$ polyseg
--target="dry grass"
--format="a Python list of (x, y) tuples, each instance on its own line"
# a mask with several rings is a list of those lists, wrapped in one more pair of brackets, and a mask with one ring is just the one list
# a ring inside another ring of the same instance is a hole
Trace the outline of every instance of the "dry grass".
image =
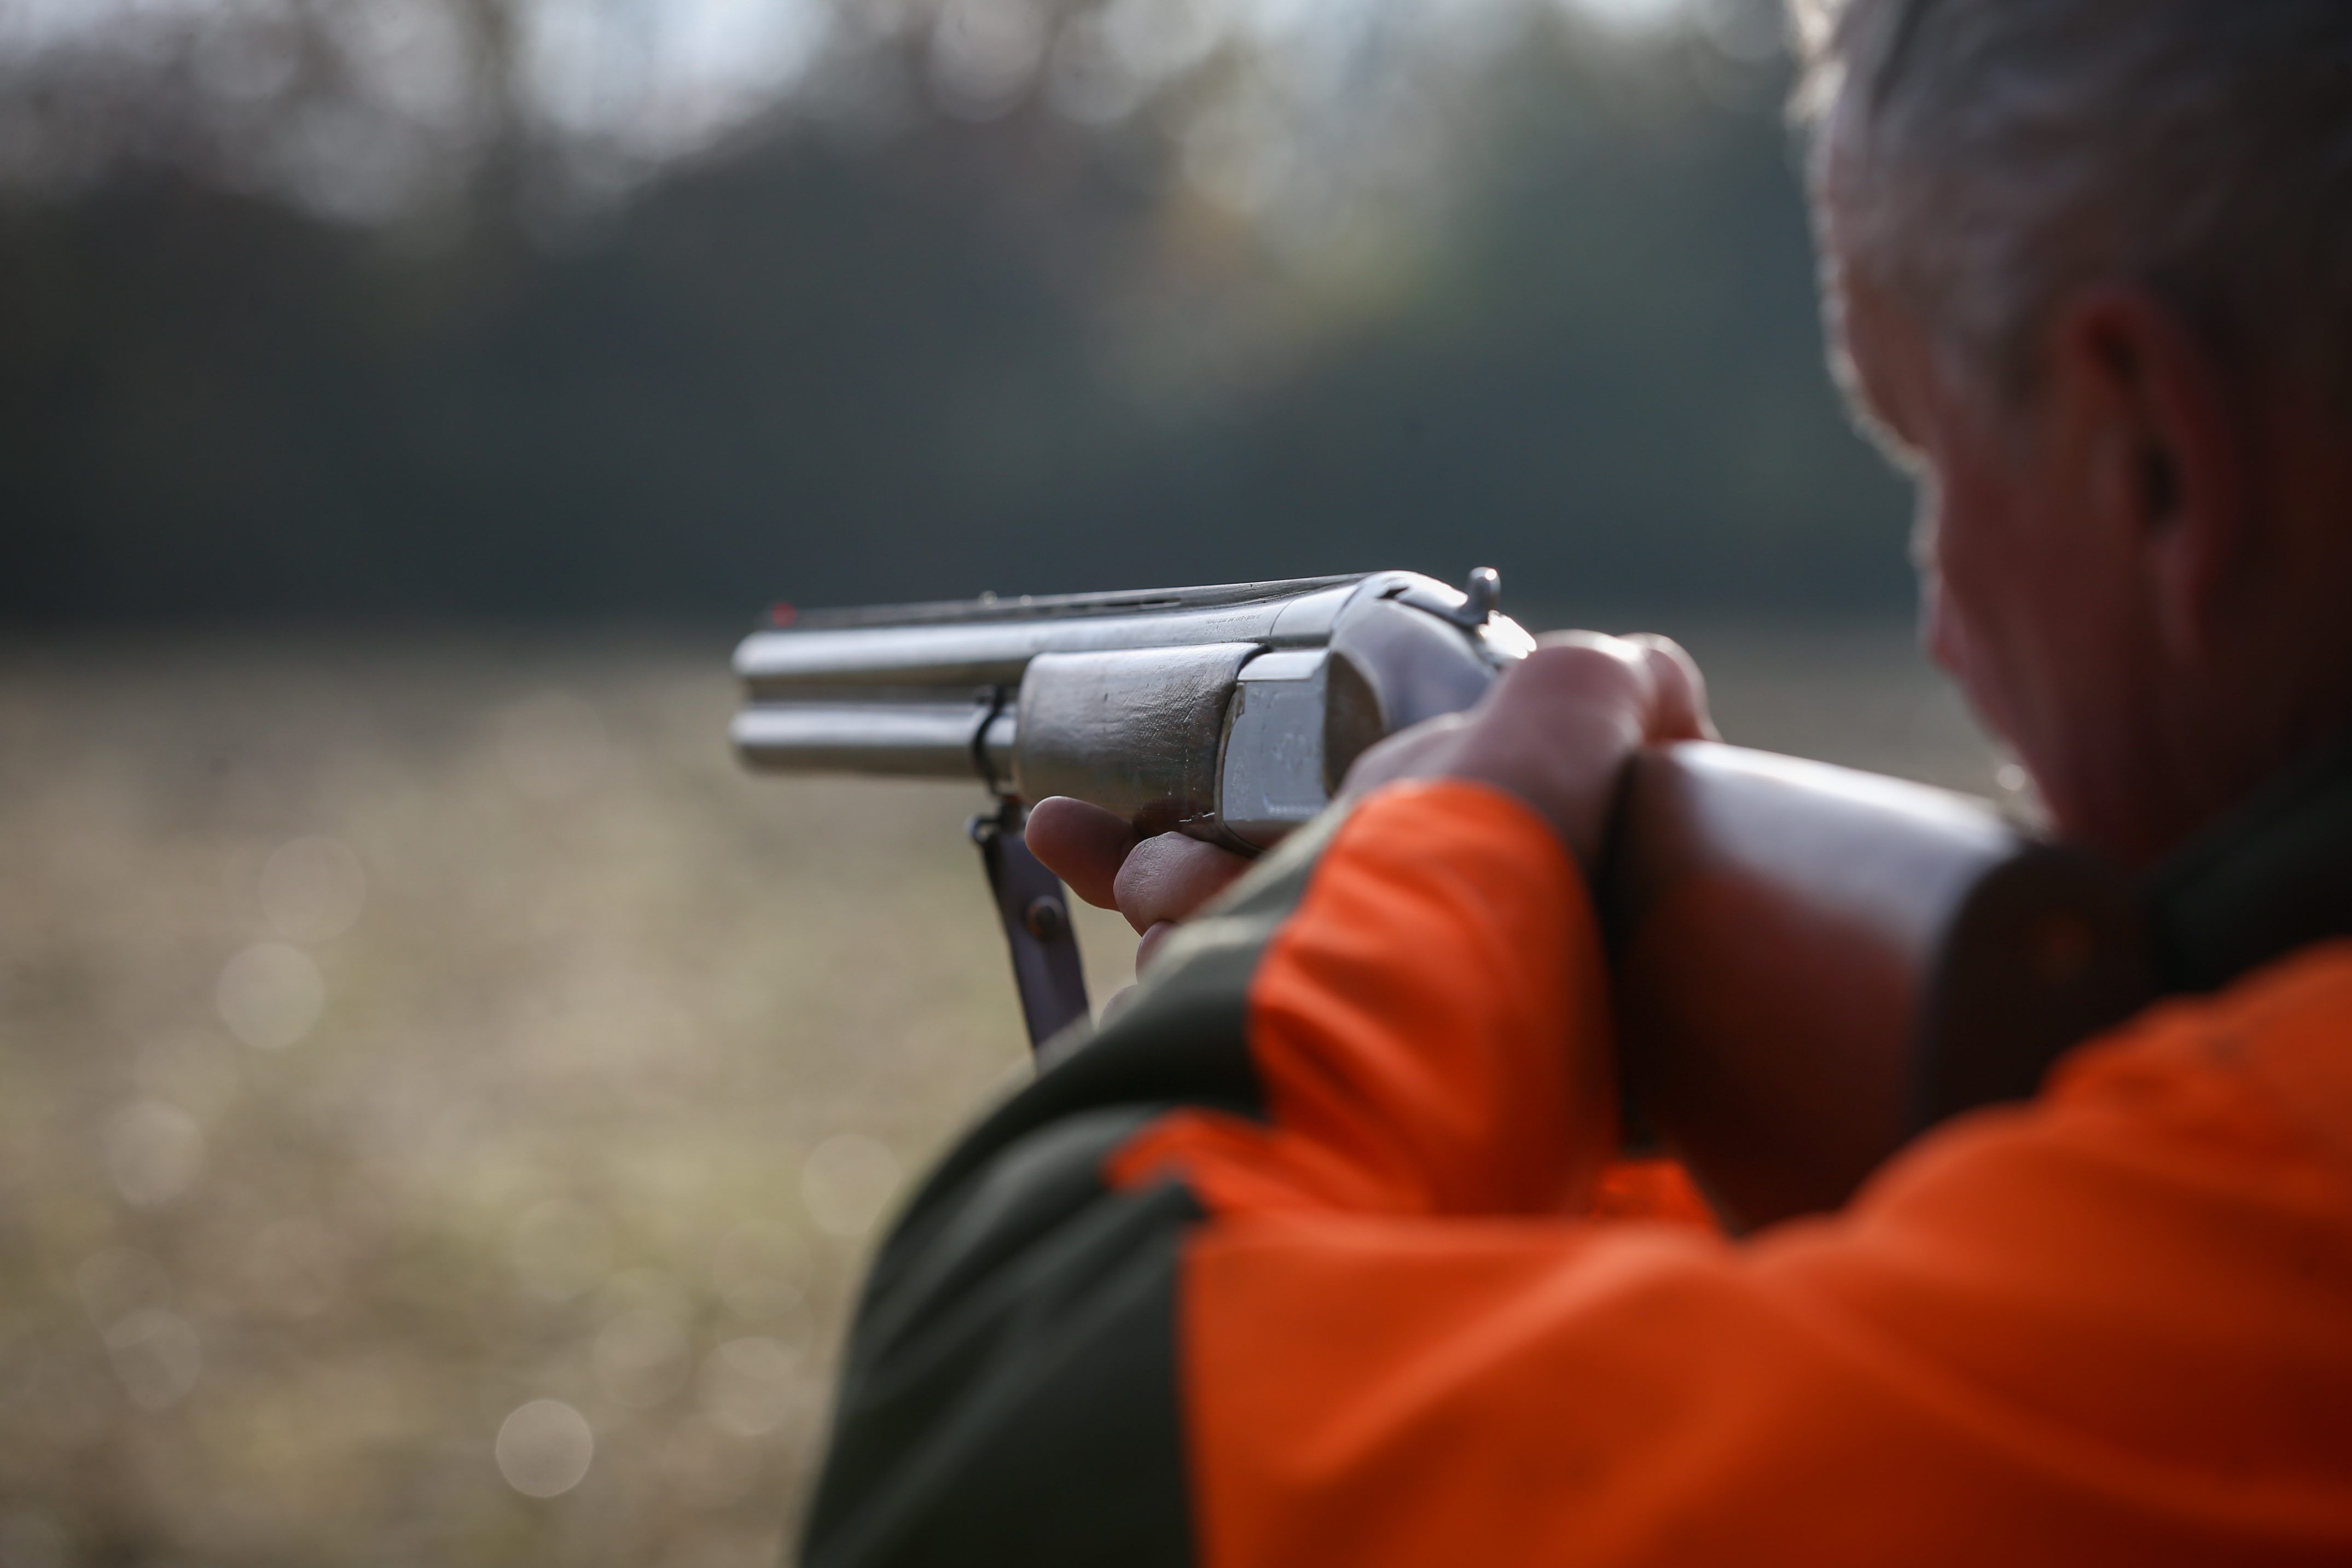
[[(978, 802), (962, 789), (748, 780), (725, 754), (723, 645), (506, 643), (20, 644), (0, 668), (0, 1563), (744, 1565), (774, 1562), (813, 1450), (846, 1295), (887, 1194), (1024, 1062), (999, 938), (961, 821)], [(1696, 636), (1732, 736), (1981, 788), (1983, 748), (1891, 630), (1729, 628)], [(1087, 922), (1097, 994), (1123, 981), (1127, 950), (1108, 918)]]

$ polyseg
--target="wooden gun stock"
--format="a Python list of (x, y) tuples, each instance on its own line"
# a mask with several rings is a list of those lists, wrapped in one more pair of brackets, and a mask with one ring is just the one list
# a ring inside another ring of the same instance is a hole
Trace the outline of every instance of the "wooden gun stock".
[(1920, 1130), (1962, 1110), (2031, 1094), (2043, 1069), (2062, 1050), (2137, 1011), (2157, 989), (2147, 941), (2128, 881), (2103, 860), (2019, 835), (1981, 802), (1894, 779), (1727, 746), (1691, 742), (1645, 752), (1633, 765), (1598, 893), (1612, 946), (1620, 1056), (1631, 1134), (1681, 1157), (1727, 1221), (1741, 1229), (1838, 1205), (1875, 1166)]

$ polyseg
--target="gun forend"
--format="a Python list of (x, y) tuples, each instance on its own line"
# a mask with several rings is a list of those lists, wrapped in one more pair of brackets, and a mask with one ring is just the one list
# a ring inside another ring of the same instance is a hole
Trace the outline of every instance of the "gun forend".
[(1173, 829), (1265, 848), (1318, 814), (1357, 754), (1391, 731), (1472, 704), (1497, 673), (1534, 646), (1525, 630), (1494, 611), (1498, 578), (1482, 569), (1464, 591), (1405, 572), (1144, 592), (921, 605), (814, 614), (745, 639), (735, 658), (747, 694), (731, 732), (744, 761), (764, 770), (973, 778), (1001, 796), (1025, 801), (1071, 795), (1120, 813), (1146, 832)]

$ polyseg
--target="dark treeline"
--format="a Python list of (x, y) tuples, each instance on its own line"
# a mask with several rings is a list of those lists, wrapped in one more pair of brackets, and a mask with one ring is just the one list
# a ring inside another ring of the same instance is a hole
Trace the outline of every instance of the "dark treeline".
[(739, 615), (775, 596), (808, 604), (1277, 576), (1402, 563), (1446, 574), (1497, 563), (1517, 599), (1549, 606), (1894, 605), (1906, 591), (1900, 489), (1846, 427), (1821, 364), (1801, 203), (1770, 84), (1720, 91), (1696, 46), (1601, 58), (1558, 28), (1509, 53), (1443, 184), (1365, 254), (1286, 259), (1248, 224), (1170, 193), (1169, 154), (1143, 137), (1074, 131), (1040, 110), (854, 135), (788, 120), (653, 181), (608, 210), (551, 223), (489, 195), (462, 222), (358, 229), (149, 163), (63, 193), (18, 192), (0, 211), (0, 613), (14, 620)]

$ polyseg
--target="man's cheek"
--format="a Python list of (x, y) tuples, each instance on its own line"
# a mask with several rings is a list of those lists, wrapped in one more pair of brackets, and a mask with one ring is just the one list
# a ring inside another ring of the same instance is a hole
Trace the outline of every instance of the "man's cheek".
[(1966, 637), (1958, 608), (1953, 600), (1949, 575), (1944, 556), (1943, 491), (1937, 474), (1931, 468), (1920, 476), (1908, 549), (1919, 589), (1921, 644), (1936, 664), (1965, 687), (1967, 682)]
[(1998, 659), (1974, 606), (1977, 602), (1965, 591), (1970, 579), (1956, 575), (1947, 549), (1932, 549), (1922, 553), (1918, 564), (1921, 595), (1922, 644), (1931, 659), (1958, 684), (1979, 721), (1994, 733), (2014, 742), (2011, 706), (2003, 693)]
[(1940, 573), (1931, 569), (1922, 574), (1922, 643), (1931, 660), (1959, 686), (1979, 715), (1990, 723), (1993, 717), (1987, 700), (1992, 695), (1984, 689), (1984, 670), (1965, 615), (1952, 597)]

